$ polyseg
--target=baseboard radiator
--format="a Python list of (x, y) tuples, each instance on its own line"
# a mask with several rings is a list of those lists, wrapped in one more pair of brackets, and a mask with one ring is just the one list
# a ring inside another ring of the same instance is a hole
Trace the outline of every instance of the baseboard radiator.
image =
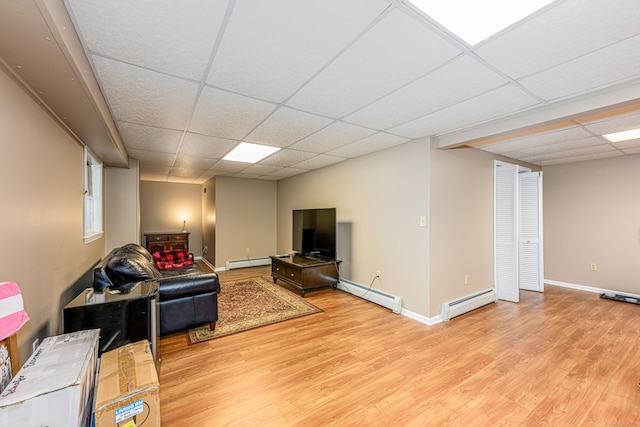
[(402, 309), (402, 298), (372, 288), (368, 288), (356, 283), (341, 279), (338, 288), (351, 294), (362, 298), (391, 310), (395, 313), (401, 313)]
[(447, 321), (456, 316), (458, 316), (488, 304), (495, 302), (497, 299), (497, 295), (494, 288), (490, 288), (474, 294), (452, 301), (443, 303), (441, 311), (442, 320)]
[(265, 258), (257, 258), (240, 260), (232, 261), (227, 261), (225, 264), (225, 269), (229, 270), (241, 268), (261, 266), (270, 265), (271, 263), (271, 258), (267, 257)]

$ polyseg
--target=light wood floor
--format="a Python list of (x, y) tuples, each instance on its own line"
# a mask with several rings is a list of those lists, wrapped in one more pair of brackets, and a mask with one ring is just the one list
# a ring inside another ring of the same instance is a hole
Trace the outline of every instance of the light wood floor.
[[(325, 312), (189, 346), (184, 333), (162, 338), (160, 345), (161, 366), (160, 377), (161, 414), (163, 426), (365, 426), (484, 426), (507, 425), (589, 426), (640, 425), (640, 306), (601, 299), (598, 294), (548, 286), (543, 294), (522, 291), (520, 304), (499, 302), (431, 327), (337, 290), (327, 289), (308, 293), (306, 299)], [(268, 267), (221, 272), (221, 281), (270, 273)]]

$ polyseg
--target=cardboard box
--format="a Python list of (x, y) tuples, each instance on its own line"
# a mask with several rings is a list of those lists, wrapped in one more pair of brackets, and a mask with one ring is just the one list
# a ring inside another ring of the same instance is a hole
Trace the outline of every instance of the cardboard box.
[(155, 427), (160, 425), (159, 383), (149, 341), (143, 340), (138, 342), (129, 344), (102, 354), (98, 379), (94, 417), (96, 427), (115, 426)]
[(42, 343), (31, 356), (0, 395), (0, 426), (85, 426), (90, 424), (95, 382), (97, 370), (99, 329), (92, 329), (63, 335), (45, 338)]

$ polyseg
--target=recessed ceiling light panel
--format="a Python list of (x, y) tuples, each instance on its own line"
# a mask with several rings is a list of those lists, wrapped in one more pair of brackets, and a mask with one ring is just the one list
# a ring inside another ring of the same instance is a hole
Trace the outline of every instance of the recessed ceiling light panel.
[(631, 130), (623, 131), (604, 135), (602, 136), (611, 142), (618, 142), (636, 139), (640, 139), (640, 129), (632, 129)]
[(249, 143), (245, 142), (241, 142), (230, 152), (222, 160), (226, 160), (249, 163), (255, 163), (268, 156), (280, 150), (279, 147), (266, 146), (262, 145)]
[(473, 0), (411, 0), (412, 4), (472, 46), (484, 40), (545, 6), (549, 4), (554, 0), (487, 0), (483, 1)]

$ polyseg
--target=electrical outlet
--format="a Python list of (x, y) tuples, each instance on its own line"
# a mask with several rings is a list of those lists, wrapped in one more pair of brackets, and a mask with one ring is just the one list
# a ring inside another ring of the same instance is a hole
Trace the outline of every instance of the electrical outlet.
[(250, 248), (247, 247), (246, 250), (246, 255), (249, 255), (250, 253)]
[(469, 284), (469, 276), (468, 274), (464, 276), (464, 284), (467, 285)]
[(32, 346), (32, 353), (34, 353), (35, 352), (39, 345), (39, 338), (37, 338), (33, 341)]
[(597, 263), (590, 263), (590, 271), (597, 271), (598, 268)]
[(376, 277), (379, 278), (381, 277), (381, 273), (378, 269), (376, 272)]

